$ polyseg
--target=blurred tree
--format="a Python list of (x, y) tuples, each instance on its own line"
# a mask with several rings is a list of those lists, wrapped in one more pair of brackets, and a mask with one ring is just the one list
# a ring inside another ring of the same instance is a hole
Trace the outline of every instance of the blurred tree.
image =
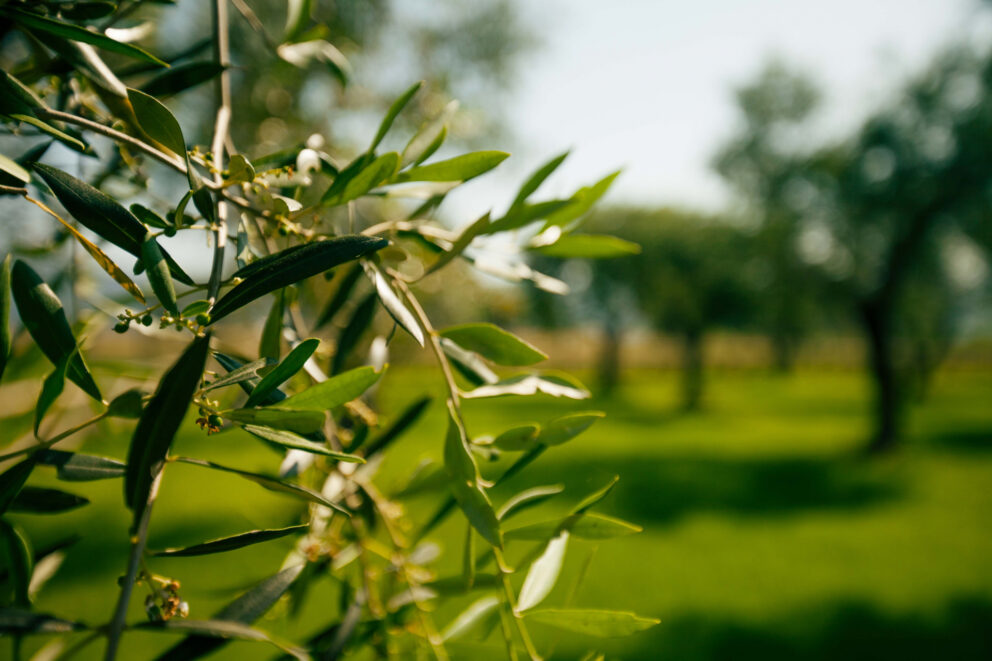
[[(544, 263), (538, 268), (548, 270), (578, 289), (585, 289), (585, 306), (577, 310), (581, 319), (598, 318), (604, 326), (606, 339), (601, 369), (601, 383), (607, 388), (616, 383), (618, 376), (619, 340), (622, 326), (640, 320), (652, 328), (676, 335), (682, 343), (682, 405), (687, 411), (700, 407), (703, 391), (704, 343), (707, 332), (716, 327), (740, 328), (753, 323), (756, 264), (751, 258), (753, 237), (743, 231), (716, 218), (676, 209), (649, 210), (629, 208), (612, 208), (595, 213), (585, 225), (591, 230), (608, 230), (614, 235), (642, 246), (640, 254), (618, 259), (588, 260), (588, 268), (575, 268), (568, 260), (556, 270)], [(547, 319), (556, 316), (549, 297), (537, 297), (537, 307)], [(575, 287), (576, 278), (587, 281), (584, 287)], [(595, 308), (600, 314), (589, 315), (588, 308)]]
[(815, 311), (815, 285), (812, 271), (796, 250), (800, 230), (804, 199), (800, 176), (803, 162), (808, 157), (810, 119), (819, 102), (820, 92), (808, 78), (777, 61), (771, 61), (756, 78), (736, 91), (736, 102), (741, 121), (738, 131), (720, 148), (712, 164), (739, 196), (745, 215), (758, 229), (756, 244), (764, 261), (767, 275), (767, 291), (762, 300), (762, 326), (767, 330), (773, 346), (776, 367), (784, 371), (791, 368), (797, 346), (810, 327)]
[(926, 73), (910, 83), (894, 103), (870, 117), (851, 141), (824, 150), (811, 160), (805, 173), (820, 191), (817, 211), (829, 224), (825, 238), (831, 249), (822, 266), (851, 303), (866, 340), (869, 368), (875, 384), (876, 422), (868, 450), (873, 453), (893, 448), (899, 438), (905, 402), (911, 391), (913, 367), (931, 371), (947, 342), (954, 292), (948, 285), (947, 263), (955, 258), (945, 250), (951, 237), (969, 236), (988, 250), (989, 199), (992, 171), (992, 58), (959, 48), (940, 56)]

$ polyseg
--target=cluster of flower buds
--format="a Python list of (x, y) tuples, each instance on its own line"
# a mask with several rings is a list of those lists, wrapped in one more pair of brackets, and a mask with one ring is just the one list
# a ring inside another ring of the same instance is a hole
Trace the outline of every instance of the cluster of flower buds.
[(140, 323), (144, 326), (150, 326), (153, 322), (153, 318), (151, 314), (147, 313), (142, 314), (140, 313), (137, 314), (127, 309), (117, 317), (119, 321), (112, 329), (118, 333), (123, 333), (128, 330), (132, 322)]
[(186, 618), (189, 613), (189, 604), (180, 598), (178, 590), (180, 586), (179, 582), (174, 580), (165, 581), (158, 590), (153, 588), (154, 594), (150, 594), (146, 597), (145, 604), (146, 613), (150, 621), (156, 622), (167, 621), (175, 617)]
[(220, 432), (223, 426), (223, 421), (221, 417), (215, 414), (206, 412), (202, 407), (199, 410), (200, 415), (195, 422), (201, 429), (205, 429), (209, 435), (215, 433)]

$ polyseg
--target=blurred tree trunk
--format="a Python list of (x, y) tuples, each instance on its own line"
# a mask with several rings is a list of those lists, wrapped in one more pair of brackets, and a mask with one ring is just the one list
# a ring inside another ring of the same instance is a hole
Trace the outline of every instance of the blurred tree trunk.
[(793, 370), (795, 358), (795, 343), (789, 333), (780, 331), (773, 334), (772, 338), (773, 362), (775, 371), (783, 374), (789, 373)]
[(869, 369), (874, 382), (875, 394), (875, 428), (866, 450), (869, 455), (890, 451), (895, 447), (899, 436), (902, 405), (893, 352), (893, 343), (890, 311), (882, 300), (875, 298), (861, 303), (861, 319), (866, 336), (867, 344)]
[(600, 349), (599, 364), (599, 386), (600, 394), (604, 396), (610, 396), (619, 384), (620, 378), (621, 348), (622, 332), (616, 320), (611, 317), (604, 322), (603, 329), (603, 336)]
[(700, 405), (703, 386), (703, 333), (701, 329), (693, 328), (686, 330), (683, 334), (682, 379), (683, 409), (689, 411), (697, 410)]

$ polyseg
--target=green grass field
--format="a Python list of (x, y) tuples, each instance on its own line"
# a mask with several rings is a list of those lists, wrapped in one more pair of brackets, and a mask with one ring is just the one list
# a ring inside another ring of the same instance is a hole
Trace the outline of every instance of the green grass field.
[[(630, 638), (605, 642), (534, 628), (542, 645), (557, 641), (555, 658), (570, 659), (592, 646), (624, 659), (992, 659), (992, 373), (951, 370), (938, 375), (928, 400), (912, 410), (906, 444), (895, 456), (862, 460), (856, 454), (867, 433), (867, 384), (858, 372), (805, 372), (783, 377), (748, 371), (712, 374), (704, 411), (686, 415), (676, 412), (676, 374), (631, 372), (620, 392), (607, 401), (573, 402), (542, 397), (469, 403), (467, 414), (472, 435), (497, 432), (525, 418), (540, 422), (568, 410), (603, 409), (609, 416), (573, 442), (546, 454), (528, 471), (495, 493), (496, 502), (529, 485), (563, 483), (567, 490), (532, 517), (550, 517), (617, 473), (622, 480), (600, 509), (645, 526), (641, 535), (598, 543), (572, 542), (564, 573), (547, 604), (560, 604), (589, 552), (594, 552), (588, 575), (575, 596), (575, 605), (627, 609), (662, 619), (659, 626)], [(121, 487), (117, 480), (61, 486), (88, 496), (94, 504), (56, 519), (19, 516), (37, 546), (77, 530), (88, 536), (70, 551), (66, 564), (39, 596), (37, 609), (99, 623), (108, 619), (116, 593), (114, 581), (125, 565), (127, 520), (120, 507)], [(173, 546), (246, 529), (290, 524), (295, 503), (238, 480), (190, 466), (170, 465), (152, 524), (151, 547)], [(224, 603), (224, 590), (247, 585), (274, 572), (291, 544), (285, 539), (241, 551), (198, 559), (157, 560), (154, 570), (178, 578), (195, 617), (206, 617)], [(279, 458), (238, 434), (206, 437), (188, 422), (175, 446), (178, 453), (215, 459), (244, 468), (272, 470)], [(422, 458), (439, 455), (445, 413), (437, 403), (380, 467), (383, 485), (399, 485)], [(403, 367), (388, 375), (378, 396), (388, 418), (427, 387), (437, 389), (431, 371)], [(335, 608), (332, 590), (314, 592), (305, 620), (289, 626), (270, 619), (260, 625), (301, 639)], [(88, 450), (123, 456), (128, 427), (105, 427), (85, 444)], [(453, 568), (460, 562), (462, 526), (451, 523), (439, 528), (443, 567)], [(129, 635), (123, 658), (144, 658), (170, 641), (148, 634)], [(214, 658), (271, 659), (271, 647), (236, 642)], [(96, 644), (77, 658), (96, 658), (103, 644)], [(442, 626), (454, 611), (445, 608), (436, 614)], [(414, 515), (425, 516), (421, 501), (412, 502)]]

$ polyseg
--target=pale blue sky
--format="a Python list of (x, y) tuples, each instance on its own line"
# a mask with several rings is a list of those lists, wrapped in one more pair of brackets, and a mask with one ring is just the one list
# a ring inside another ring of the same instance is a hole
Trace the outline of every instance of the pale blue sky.
[(545, 0), (516, 3), (544, 40), (544, 47), (528, 58), (507, 106), (518, 138), (514, 156), (497, 172), (459, 191), (448, 208), (454, 220), (463, 222), (493, 205), (499, 209), (525, 174), (555, 153), (572, 147), (572, 154), (544, 191), (562, 195), (616, 168), (625, 168), (609, 198), (613, 202), (670, 203), (713, 209), (723, 207), (728, 197), (718, 177), (709, 170), (709, 158), (734, 127), (733, 88), (751, 78), (772, 54), (809, 72), (825, 88), (824, 130), (839, 135), (885, 99), (905, 76), (920, 70), (938, 49), (970, 32), (990, 36), (987, 16), (978, 12), (978, 0), (616, 0)]

